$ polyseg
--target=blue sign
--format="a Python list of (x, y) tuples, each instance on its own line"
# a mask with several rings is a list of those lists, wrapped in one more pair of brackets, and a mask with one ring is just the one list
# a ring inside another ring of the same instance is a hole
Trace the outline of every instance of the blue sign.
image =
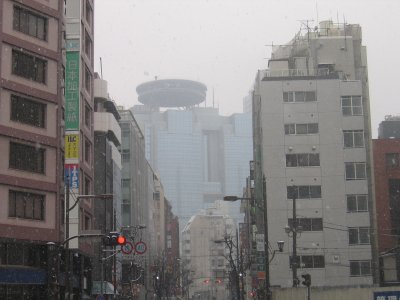
[(65, 164), (64, 168), (65, 170), (65, 181), (69, 180), (69, 187), (70, 189), (75, 188), (75, 189), (79, 188), (79, 165), (77, 164)]
[(381, 291), (379, 292), (374, 292), (374, 300), (400, 300), (400, 291)]
[(47, 284), (47, 275), (45, 270), (25, 268), (14, 268), (0, 268), (0, 284)]

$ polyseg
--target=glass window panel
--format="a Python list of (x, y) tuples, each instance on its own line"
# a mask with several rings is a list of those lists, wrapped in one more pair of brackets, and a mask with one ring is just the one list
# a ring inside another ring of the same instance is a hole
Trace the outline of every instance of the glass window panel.
[(16, 217), (19, 218), (24, 218), (25, 214), (25, 205), (24, 200), (22, 196), (17, 194), (16, 203)]
[(316, 101), (316, 95), (315, 91), (307, 91), (309, 92), (305, 92), (305, 101), (309, 102), (310, 101)]
[(304, 268), (313, 268), (313, 257), (311, 256), (305, 255), (307, 256), (301, 256), (301, 266)]
[(315, 255), (314, 258), (314, 268), (325, 268), (325, 263), (324, 256), (322, 255)]
[(34, 201), (32, 197), (28, 194), (26, 194), (25, 197), (25, 218), (33, 219), (33, 213), (34, 207), (33, 203)]
[(298, 165), (297, 162), (297, 155), (295, 154), (287, 154), (286, 157), (286, 166), (289, 167), (296, 167)]
[(366, 177), (366, 171), (365, 164), (363, 163), (357, 163), (356, 166), (356, 173), (357, 179), (365, 179)]
[(357, 210), (357, 199), (355, 195), (347, 195), (347, 211), (350, 212), (356, 212)]
[(305, 92), (299, 91), (298, 92), (294, 92), (295, 96), (295, 102), (304, 102), (305, 100)]
[(351, 105), (351, 97), (347, 96), (343, 96), (345, 97), (342, 97), (342, 107), (350, 107)]
[(369, 228), (359, 228), (359, 234), (360, 244), (369, 244), (370, 242), (370, 232)]
[(361, 107), (362, 105), (361, 96), (352, 96), (351, 99), (352, 99), (352, 103), (353, 107)]
[(358, 261), (350, 261), (350, 275), (353, 276), (359, 276), (360, 274), (360, 266)]
[(358, 229), (356, 228), (349, 228), (349, 245), (353, 245), (358, 244), (359, 240), (358, 242)]
[(320, 166), (319, 154), (309, 154), (309, 165), (312, 166)]
[(36, 16), (29, 14), (28, 19), (29, 20), (28, 27), (28, 34), (36, 37), (37, 33), (37, 29)]
[(296, 124), (296, 134), (305, 134), (309, 133), (307, 131), (307, 124)]
[(321, 186), (310, 186), (310, 197), (313, 198), (321, 198)]
[(358, 211), (368, 211), (368, 206), (367, 195), (358, 195), (357, 197)]
[(322, 231), (323, 229), (323, 223), (321, 218), (313, 218), (312, 220), (311, 218), (312, 227), (312, 231)]
[(370, 261), (361, 261), (360, 264), (360, 274), (363, 275), (371, 275), (371, 265)]
[(363, 111), (362, 107), (353, 107), (353, 115), (363, 115)]
[(307, 154), (297, 154), (298, 162), (298, 166), (309, 166), (309, 155)]
[(344, 147), (348, 148), (353, 147), (353, 135), (351, 131), (344, 131), (343, 133), (344, 143)]
[(342, 112), (344, 116), (348, 116), (352, 115), (352, 111), (351, 107), (342, 107)]
[(345, 166), (346, 176), (346, 180), (350, 180), (355, 179), (355, 168), (353, 163), (346, 163)]
[(364, 138), (363, 131), (355, 131), (354, 134), (354, 147), (364, 147)]
[(311, 223), (311, 219), (310, 219), (300, 218), (302, 219), (298, 219), (300, 227), (301, 226), (302, 226), (302, 230), (305, 231), (311, 231), (312, 229)]
[(289, 95), (288, 94), (290, 93), (286, 92), (283, 92), (283, 101), (285, 102), (289, 102)]
[(306, 199), (310, 198), (310, 195), (309, 186), (300, 186), (298, 187), (299, 193), (299, 199)]
[(23, 248), (21, 244), (14, 243), (10, 244), (7, 244), (8, 249), (7, 254), (8, 258), (7, 259), (9, 265), (23, 265)]
[(399, 166), (399, 153), (388, 153), (385, 155), (386, 165), (389, 168), (394, 168)]
[(318, 133), (318, 123), (311, 123), (309, 124), (308, 125), (308, 133), (310, 134), (314, 134)]
[(293, 124), (285, 124), (285, 134), (289, 135), (290, 134), (295, 134), (295, 125)]

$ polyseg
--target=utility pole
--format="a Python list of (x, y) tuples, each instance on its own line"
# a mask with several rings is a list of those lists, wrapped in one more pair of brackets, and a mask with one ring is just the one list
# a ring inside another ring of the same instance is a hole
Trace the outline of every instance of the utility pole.
[(271, 300), (272, 292), (271, 294), (270, 285), (270, 280), (269, 259), (269, 249), (268, 245), (269, 241), (268, 236), (268, 220), (267, 207), (266, 186), (266, 179), (264, 174), (263, 176), (263, 182), (262, 186), (263, 190), (263, 210), (264, 216), (263, 214), (264, 220), (264, 237), (265, 267), (265, 282), (266, 298), (267, 300)]
[[(69, 245), (69, 241), (65, 244), (65, 292), (68, 296), (68, 300), (70, 299), (70, 277), (69, 270), (70, 260)], [(66, 201), (65, 208), (66, 206), (65, 213), (65, 240), (69, 239), (69, 220), (70, 202), (70, 198), (69, 175), (67, 175), (66, 178)]]
[(293, 248), (292, 266), (293, 282), (293, 287), (297, 287), (298, 285), (297, 270), (298, 265), (297, 252), (297, 230), (298, 230), (296, 214), (296, 201), (297, 187), (296, 185), (293, 189), (292, 199), (293, 205), (293, 209), (292, 223), (293, 243), (292, 242)]

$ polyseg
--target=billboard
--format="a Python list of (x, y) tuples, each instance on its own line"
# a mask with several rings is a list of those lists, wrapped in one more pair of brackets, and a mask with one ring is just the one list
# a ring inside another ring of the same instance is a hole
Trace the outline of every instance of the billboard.
[(65, 159), (73, 159), (78, 160), (79, 156), (79, 134), (66, 134), (65, 139)]
[(79, 102), (80, 98), (79, 85), (79, 74), (80, 55), (79, 51), (69, 51), (66, 53), (65, 88), (65, 127), (66, 131), (71, 130), (79, 130)]

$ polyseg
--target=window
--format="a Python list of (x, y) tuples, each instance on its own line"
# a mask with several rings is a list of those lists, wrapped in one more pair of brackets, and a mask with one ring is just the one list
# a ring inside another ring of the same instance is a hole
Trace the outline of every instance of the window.
[(367, 195), (346, 195), (347, 201), (347, 212), (367, 212), (368, 210), (368, 200)]
[(307, 123), (305, 124), (285, 124), (285, 134), (288, 135), (292, 135), (311, 134), (317, 134), (318, 132), (318, 123)]
[(160, 192), (156, 191), (158, 192), (153, 192), (153, 200), (155, 201), (159, 201), (160, 199)]
[(325, 264), (324, 257), (323, 255), (304, 255), (300, 256), (300, 267), (303, 268), (325, 268)]
[(295, 91), (291, 92), (283, 92), (283, 101), (286, 102), (307, 102), (316, 101), (316, 96), (315, 91)]
[(369, 260), (361, 260), (359, 261), (350, 261), (350, 276), (367, 276), (371, 275), (371, 261)]
[(346, 175), (345, 173), (346, 179), (347, 180), (359, 180), (366, 179), (366, 164), (362, 162), (359, 163), (353, 162), (349, 163), (345, 163), (345, 169)]
[(317, 198), (321, 198), (321, 186), (319, 185), (311, 185), (309, 186), (288, 186), (287, 189), (287, 198), (291, 200), (294, 196), (296, 199), (306, 199)]
[(349, 228), (348, 233), (349, 231), (349, 245), (353, 245), (370, 244), (370, 229), (367, 227), (355, 227), (353, 228)]
[(91, 193), (91, 182), (89, 177), (85, 176), (84, 179), (84, 194), (86, 195), (90, 195)]
[(11, 168), (33, 172), (44, 173), (45, 155), (45, 149), (39, 148), (33, 146), (11, 142), (10, 143), (10, 148), (9, 167)]
[(46, 61), (35, 56), (18, 51), (13, 49), (12, 52), (12, 74), (19, 76), (41, 83), (46, 83), (46, 77), (47, 61)]
[(19, 218), (39, 220), (44, 220), (44, 213), (45, 205), (44, 207), (45, 196), (43, 195), (31, 193), (15, 191), (9, 190), (9, 217), (14, 217)]
[(26, 98), (14, 95), (11, 95), (11, 115), (10, 119), (15, 121), (34, 126), (44, 128), (45, 126), (45, 117), (46, 105)]
[(361, 96), (342, 96), (341, 98), (342, 112), (344, 116), (352, 116), (363, 115), (362, 99)]
[(85, 29), (85, 52), (88, 58), (91, 58), (92, 48), (92, 42), (90, 37), (87, 31)]
[(387, 168), (395, 168), (399, 167), (399, 153), (386, 153), (385, 156), (386, 164)]
[(84, 153), (85, 161), (90, 164), (90, 159), (91, 149), (91, 145), (89, 141), (87, 140), (85, 140), (85, 146), (84, 151), (85, 151)]
[(85, 124), (88, 128), (92, 127), (90, 126), (91, 124), (91, 110), (90, 108), (86, 103), (85, 107), (85, 111), (84, 116), (85, 120)]
[(88, 69), (86, 65), (85, 68), (85, 73), (84, 82), (86, 91), (89, 93), (91, 92), (91, 73), (89, 69)]
[(305, 153), (303, 154), (286, 154), (286, 166), (289, 167), (301, 167), (318, 166), (320, 165), (319, 154)]
[[(323, 223), (322, 218), (297, 218), (297, 226), (301, 226), (303, 231), (322, 231), (323, 229)], [(293, 228), (293, 219), (289, 218), (291, 219), (288, 219), (288, 223), (289, 227)]]
[(364, 147), (364, 131), (362, 130), (348, 130), (344, 131), (343, 132), (344, 147), (346, 148), (351, 148)]
[(31, 11), (18, 6), (14, 6), (13, 25), (13, 29), (42, 40), (47, 40), (47, 18), (39, 15)]

